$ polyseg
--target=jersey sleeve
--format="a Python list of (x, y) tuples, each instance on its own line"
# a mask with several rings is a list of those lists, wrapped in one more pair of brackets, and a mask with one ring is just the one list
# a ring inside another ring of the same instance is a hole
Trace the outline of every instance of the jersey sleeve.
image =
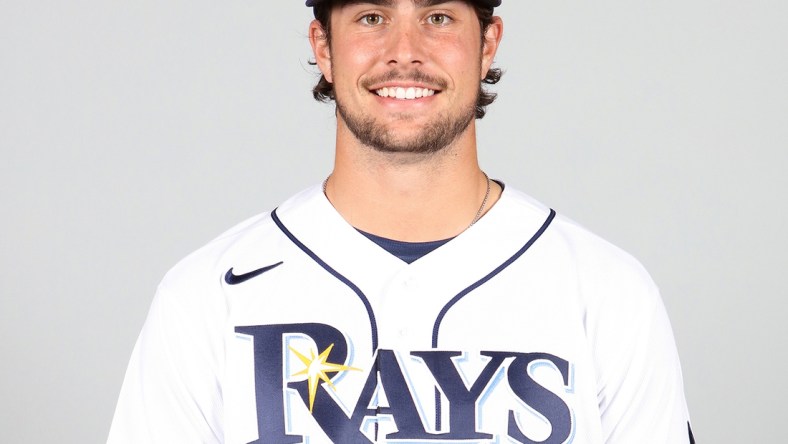
[(162, 284), (158, 290), (141, 333), (134, 348), (121, 391), (107, 444), (142, 443), (222, 443), (221, 419), (222, 401), (220, 384), (222, 344), (221, 339), (221, 304), (209, 304), (198, 292), (184, 291), (172, 291)]
[(680, 364), (669, 320), (658, 291), (648, 275), (643, 270), (635, 280), (624, 279), (623, 291), (613, 295), (601, 308), (594, 330), (594, 352), (597, 369), (598, 399), (605, 444), (656, 443), (690, 443), (689, 417), (685, 399)]

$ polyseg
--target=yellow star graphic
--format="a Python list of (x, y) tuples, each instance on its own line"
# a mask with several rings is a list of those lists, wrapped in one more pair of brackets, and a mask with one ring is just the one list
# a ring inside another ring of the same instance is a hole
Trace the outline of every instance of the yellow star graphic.
[(332, 389), (337, 390), (328, 377), (327, 372), (335, 372), (352, 370), (357, 371), (362, 371), (360, 369), (340, 364), (326, 362), (334, 344), (332, 344), (315, 358), (313, 350), (310, 350), (311, 359), (296, 351), (292, 346), (288, 346), (291, 350), (307, 368), (294, 374), (291, 376), (303, 375), (307, 375), (309, 394), (309, 404), (310, 413), (312, 413), (315, 398), (319, 380), (326, 382)]

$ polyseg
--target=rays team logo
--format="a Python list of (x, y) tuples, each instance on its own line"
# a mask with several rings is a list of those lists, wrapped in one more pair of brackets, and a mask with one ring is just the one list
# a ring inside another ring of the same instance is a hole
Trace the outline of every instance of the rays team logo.
[(344, 444), (364, 444), (372, 442), (432, 442), (436, 443), (469, 442), (508, 442), (554, 444), (570, 443), (574, 436), (574, 417), (566, 399), (573, 394), (572, 368), (569, 362), (552, 354), (492, 351), (469, 353), (458, 351), (434, 350), (405, 352), (380, 349), (371, 356), (357, 356), (350, 340), (333, 326), (309, 323), (235, 327), (236, 332), (253, 338), (258, 437), (254, 444), (291, 444), (329, 441)]
[(332, 344), (316, 357), (314, 352), (310, 352), (312, 357), (308, 358), (291, 346), (288, 347), (306, 367), (301, 371), (293, 374), (293, 376), (305, 375), (307, 376), (309, 395), (309, 412), (313, 413), (314, 402), (317, 392), (318, 382), (322, 381), (329, 385), (332, 389), (337, 390), (328, 375), (329, 372), (335, 373), (350, 370), (361, 370), (356, 368), (345, 365), (332, 363), (327, 362), (329, 354), (333, 348), (334, 344)]

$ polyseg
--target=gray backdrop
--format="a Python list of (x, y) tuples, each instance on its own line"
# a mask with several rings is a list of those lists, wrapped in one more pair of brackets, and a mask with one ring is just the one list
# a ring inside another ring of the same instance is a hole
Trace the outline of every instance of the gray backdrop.
[[(0, 0), (0, 229), (2, 236), (0, 259), (0, 442), (104, 442), (127, 361), (159, 279), (176, 261), (241, 219), (270, 209), (292, 193), (321, 180), (331, 170), (334, 120), (331, 106), (314, 104), (308, 91), (315, 79), (305, 32), (311, 13), (300, 1), (238, 0), (214, 1)], [(680, 0), (653, 1), (507, 0), (499, 10), (507, 27), (497, 63), (508, 71), (497, 89), (501, 97), (479, 126), (483, 169), (508, 184), (524, 190), (636, 255), (659, 283), (673, 323), (683, 363), (687, 395), (699, 441), (706, 443), (778, 442), (786, 410), (786, 287), (783, 276), (788, 248), (785, 168), (788, 137), (787, 37), (788, 5), (784, 0)]]

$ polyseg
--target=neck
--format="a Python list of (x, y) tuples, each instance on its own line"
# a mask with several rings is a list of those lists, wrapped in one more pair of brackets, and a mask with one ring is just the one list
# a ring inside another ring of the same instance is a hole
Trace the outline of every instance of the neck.
[[(475, 128), (473, 124), (450, 145), (437, 153), (427, 154), (397, 153), (381, 153), (361, 144), (350, 134), (340, 127), (337, 133), (337, 147), (335, 168), (326, 185), (326, 194), (339, 213), (353, 226), (364, 231), (384, 237), (403, 241), (420, 242), (450, 238), (467, 229), (477, 216), (488, 189), (488, 181), (479, 167), (476, 154)], [(500, 194), (500, 188), (493, 182), (484, 210), (491, 208)]]

